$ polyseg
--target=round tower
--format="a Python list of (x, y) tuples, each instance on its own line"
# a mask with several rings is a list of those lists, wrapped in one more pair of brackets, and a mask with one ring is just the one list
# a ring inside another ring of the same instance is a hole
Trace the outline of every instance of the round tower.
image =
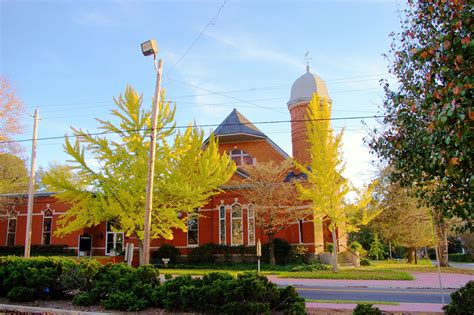
[(311, 72), (309, 66), (307, 66), (306, 73), (298, 78), (292, 86), (290, 99), (287, 103), (291, 118), (292, 155), (300, 164), (309, 164), (310, 162), (309, 145), (307, 140), (306, 125), (305, 121), (307, 114), (308, 105), (314, 94), (327, 99), (330, 104), (331, 102), (325, 82), (318, 76), (312, 73)]

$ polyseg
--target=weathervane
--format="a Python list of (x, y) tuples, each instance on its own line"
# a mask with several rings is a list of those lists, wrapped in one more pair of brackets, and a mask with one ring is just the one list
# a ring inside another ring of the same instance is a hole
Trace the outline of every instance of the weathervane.
[(308, 49), (307, 50), (305, 54), (305, 58), (304, 58), (306, 62), (306, 69), (308, 73), (310, 68), (309, 65), (309, 61), (313, 59), (310, 57), (310, 53)]

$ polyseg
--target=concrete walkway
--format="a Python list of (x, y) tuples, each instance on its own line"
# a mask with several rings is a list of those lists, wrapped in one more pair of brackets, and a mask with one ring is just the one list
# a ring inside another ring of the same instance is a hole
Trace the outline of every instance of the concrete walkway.
[[(429, 273), (413, 272), (411, 273), (415, 278), (415, 280), (343, 280), (321, 279), (306, 279), (280, 278), (271, 275), (267, 276), (272, 282), (281, 285), (316, 286), (330, 286), (353, 287), (389, 288), (439, 288), (439, 281), (437, 273)], [(441, 273), (442, 278), (443, 288), (457, 289), (463, 286), (470, 281), (474, 281), (474, 276), (472, 275)]]
[[(373, 305), (383, 311), (398, 312), (405, 312), (409, 311), (414, 312), (419, 312), (424, 314), (428, 313), (440, 314), (444, 314), (442, 309), (443, 305), (441, 304), (415, 303), (401, 303), (398, 305)], [(341, 304), (319, 303), (306, 303), (307, 308), (311, 314), (314, 310), (316, 315), (322, 313), (317, 311), (323, 309), (346, 310), (352, 310), (358, 305), (354, 304)]]

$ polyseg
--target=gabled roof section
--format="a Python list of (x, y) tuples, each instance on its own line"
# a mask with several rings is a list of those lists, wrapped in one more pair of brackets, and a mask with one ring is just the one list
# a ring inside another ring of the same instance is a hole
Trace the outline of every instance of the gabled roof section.
[(245, 117), (239, 112), (234, 108), (233, 110), (215, 130), (213, 135), (220, 137), (224, 136), (245, 135), (252, 137), (263, 138), (267, 138), (267, 136), (261, 131)]

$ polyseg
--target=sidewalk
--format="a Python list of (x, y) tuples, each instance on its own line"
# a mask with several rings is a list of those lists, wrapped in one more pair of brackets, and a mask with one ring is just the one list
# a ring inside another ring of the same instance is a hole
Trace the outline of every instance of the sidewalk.
[[(267, 276), (271, 281), (277, 284), (282, 285), (313, 286), (330, 286), (353, 287), (389, 288), (439, 288), (439, 279), (437, 273), (430, 273), (412, 272), (411, 274), (414, 276), (415, 280), (342, 280), (320, 279), (306, 279), (280, 278), (271, 275)], [(470, 281), (474, 281), (474, 275), (442, 273), (442, 278), (443, 288), (452, 289), (460, 288)]]
[[(383, 311), (396, 312), (400, 312), (404, 314), (408, 311), (412, 312), (416, 314), (444, 314), (442, 308), (443, 304), (431, 304), (409, 303), (400, 303), (400, 305), (373, 305)], [(337, 311), (346, 310), (350, 314), (353, 309), (358, 305), (354, 304), (341, 304), (319, 303), (306, 303), (309, 314), (341, 314), (342, 312)]]

